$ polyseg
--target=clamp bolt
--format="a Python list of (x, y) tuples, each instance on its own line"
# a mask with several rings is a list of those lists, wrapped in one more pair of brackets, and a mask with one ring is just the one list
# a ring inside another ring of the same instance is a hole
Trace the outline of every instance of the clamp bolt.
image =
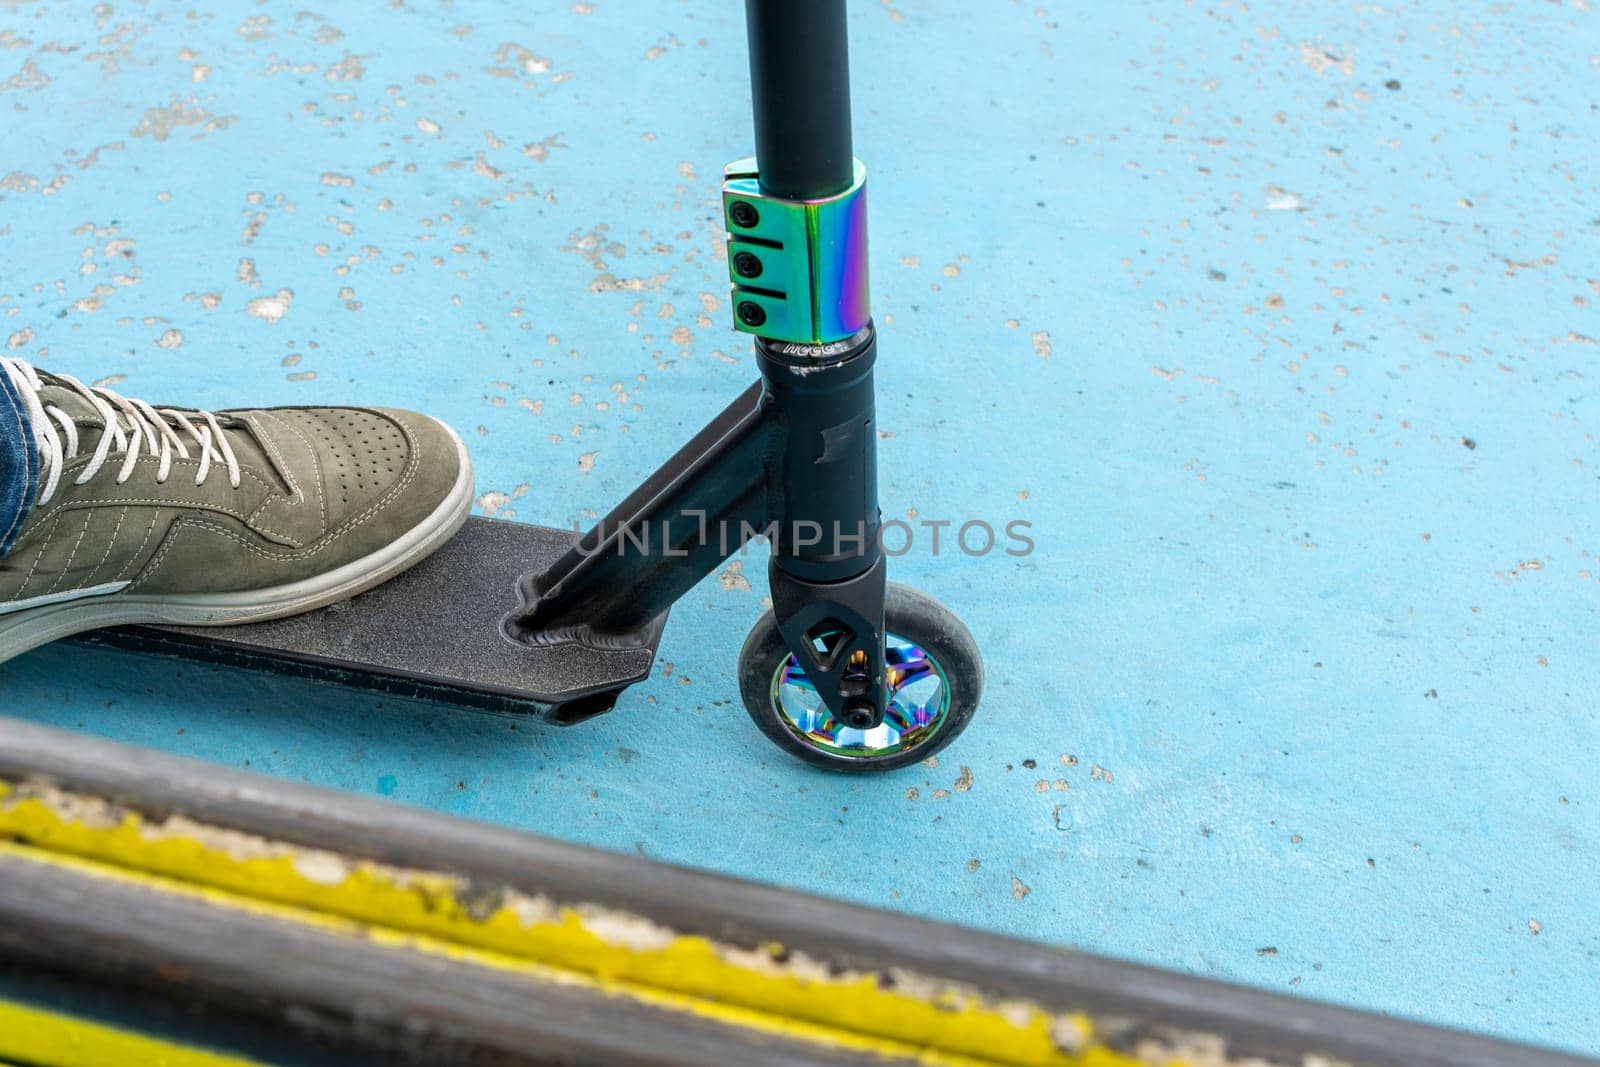
[(749, 327), (758, 327), (765, 323), (767, 316), (763, 308), (757, 304), (748, 301), (738, 304), (737, 313), (740, 322)]
[(760, 216), (755, 207), (748, 202), (740, 200), (732, 202), (729, 208), (730, 217), (735, 224), (744, 228), (754, 227), (759, 221)]
[(734, 256), (733, 267), (736, 273), (742, 277), (754, 279), (763, 273), (763, 265), (759, 257), (749, 252), (739, 252)]

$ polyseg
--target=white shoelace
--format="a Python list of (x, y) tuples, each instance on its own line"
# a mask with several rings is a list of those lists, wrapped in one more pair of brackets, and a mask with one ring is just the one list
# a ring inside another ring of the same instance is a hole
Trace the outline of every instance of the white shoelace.
[[(184, 412), (169, 408), (157, 409), (143, 400), (127, 398), (104, 388), (90, 388), (70, 376), (54, 375), (55, 379), (82, 396), (98, 413), (105, 427), (92, 457), (73, 484), (84, 485), (100, 471), (113, 452), (125, 455), (115, 483), (127, 482), (143, 450), (159, 460), (156, 483), (164, 483), (169, 476), (174, 449), (180, 459), (188, 460), (191, 452), (175, 430), (184, 430), (198, 446), (200, 461), (194, 485), (203, 485), (215, 460), (226, 467), (232, 489), (241, 485), (240, 466), (214, 414), (204, 411)], [(78, 455), (80, 439), (74, 419), (53, 404), (44, 404), (39, 392), (44, 384), (33, 366), (17, 358), (0, 357), (0, 364), (26, 405), (42, 463), (44, 483), (37, 503), (47, 504), (57, 489), (64, 464)]]

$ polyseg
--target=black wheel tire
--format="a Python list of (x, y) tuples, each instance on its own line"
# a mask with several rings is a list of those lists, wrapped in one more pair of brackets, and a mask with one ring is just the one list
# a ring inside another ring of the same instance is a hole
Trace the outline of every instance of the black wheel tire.
[(932, 733), (908, 749), (881, 756), (849, 757), (814, 748), (788, 728), (771, 698), (774, 675), (790, 654), (770, 610), (754, 625), (739, 655), (740, 691), (745, 708), (760, 730), (784, 751), (820, 768), (851, 773), (882, 773), (917, 763), (940, 751), (964, 731), (977, 709), (983, 688), (983, 665), (978, 646), (963, 623), (941, 603), (907, 586), (888, 582), (885, 621), (887, 632), (923, 647), (943, 671), (950, 690), (950, 707), (942, 724)]

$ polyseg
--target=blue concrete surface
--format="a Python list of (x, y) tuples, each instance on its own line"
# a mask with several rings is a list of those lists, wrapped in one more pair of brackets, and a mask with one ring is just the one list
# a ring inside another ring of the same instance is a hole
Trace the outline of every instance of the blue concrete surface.
[[(1201, 4), (861, 0), (854, 9), (858, 150), (872, 168), (874, 301), (882, 329), (883, 497), (890, 517), (1033, 522), (1037, 551), (1022, 559), (913, 552), (894, 571), (956, 606), (985, 644), (992, 689), (976, 726), (933, 765), (880, 781), (841, 781), (789, 763), (750, 726), (737, 702), (733, 660), (764, 593), (758, 556), (705, 582), (675, 611), (657, 674), (608, 718), (568, 732), (228, 671), (147, 663), (115, 653), (45, 648), (0, 668), (0, 707), (15, 715), (596, 844), (1302, 995), (1600, 1053), (1600, 838), (1596, 396), (1600, 290), (1600, 17), (1589, 3)], [(13, 353), (153, 399), (213, 406), (346, 401), (427, 407), (463, 429), (477, 458), (482, 510), (562, 526), (600, 513), (754, 376), (746, 345), (729, 330), (715, 179), (750, 144), (739, 4), (680, 2), (292, 4), (23, 3), (0, 7), (0, 343)]]

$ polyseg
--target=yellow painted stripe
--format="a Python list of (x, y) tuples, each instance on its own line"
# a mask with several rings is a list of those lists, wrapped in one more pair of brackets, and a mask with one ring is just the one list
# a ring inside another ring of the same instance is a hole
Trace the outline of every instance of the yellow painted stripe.
[(640, 917), (590, 906), (559, 906), (547, 900), (470, 884), (452, 873), (409, 870), (199, 824), (180, 816), (157, 822), (95, 798), (0, 782), (0, 835), (21, 843), (0, 850), (150, 885), (164, 892), (197, 895), (220, 905), (274, 915), (352, 936), (524, 973), (533, 980), (570, 982), (739, 1026), (830, 1045), (942, 1063), (1001, 1063), (1032, 1067), (1180, 1067), (1191, 1059), (1168, 1047), (1134, 1058), (1100, 1044), (1088, 1016), (1053, 1012), (1021, 999), (999, 1000), (936, 978), (896, 975), (892, 984), (873, 974), (832, 974), (825, 966), (781, 951), (749, 951), (659, 927)]
[(402, 933), (278, 904), (265, 903), (221, 891), (109, 866), (84, 858), (50, 854), (0, 840), (0, 856), (9, 856), (230, 909), (309, 927), (325, 933), (363, 943), (403, 949), (516, 975), (529, 981), (585, 988), (603, 996), (625, 998), (653, 1007), (682, 1012), (724, 1024), (836, 1048), (876, 1054), (887, 1058), (914, 1059), (933, 1067), (991, 1067), (998, 1062), (990, 1058), (961, 1056), (881, 1039), (664, 991), (632, 987), (620, 982), (577, 973), (480, 948), (457, 945), (423, 935)]
[(113, 1065), (161, 1067), (261, 1067), (261, 1062), (165, 1041), (68, 1015), (30, 1007), (0, 999), (0, 1055), (37, 1067), (107, 1067)]

